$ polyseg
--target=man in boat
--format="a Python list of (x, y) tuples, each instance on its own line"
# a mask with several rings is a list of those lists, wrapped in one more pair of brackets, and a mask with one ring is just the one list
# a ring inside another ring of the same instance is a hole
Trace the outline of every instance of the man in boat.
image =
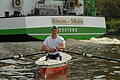
[(52, 26), (51, 29), (51, 34), (52, 32), (51, 36), (47, 37), (44, 41), (42, 46), (41, 47), (41, 51), (45, 51), (49, 53), (48, 54), (46, 57), (46, 61), (49, 59), (54, 59), (54, 60), (58, 59), (61, 60), (62, 58), (59, 53), (59, 50), (61, 50), (65, 49), (65, 42), (64, 38), (60, 36), (57, 34), (58, 30), (58, 27), (56, 26)]

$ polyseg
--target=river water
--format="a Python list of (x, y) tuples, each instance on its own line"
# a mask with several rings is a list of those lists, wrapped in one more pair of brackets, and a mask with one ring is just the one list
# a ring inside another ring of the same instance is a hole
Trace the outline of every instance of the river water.
[[(75, 54), (71, 54), (73, 58), (69, 65), (70, 65), (70, 69), (69, 73), (65, 76), (55, 79), (53, 80), (120, 80), (120, 63), (106, 60), (89, 58), (83, 57)], [(98, 56), (106, 57), (116, 59), (120, 59), (120, 41), (116, 39), (103, 38), (95, 39), (97, 38), (93, 38), (90, 40), (76, 40), (70, 39), (66, 41), (66, 50), (79, 53), (88, 53), (93, 55)], [(35, 71), (37, 70), (37, 66), (34, 62), (42, 56), (44, 55), (35, 55), (37, 56), (32, 56), (19, 59), (16, 59), (0, 60), (0, 80), (35, 80)], [(9, 57), (20, 54), (26, 55), (24, 54), (33, 54), (39, 51), (39, 46), (41, 46), (42, 42), (43, 41), (35, 41), (33, 42), (0, 42), (0, 58), (4, 58)]]

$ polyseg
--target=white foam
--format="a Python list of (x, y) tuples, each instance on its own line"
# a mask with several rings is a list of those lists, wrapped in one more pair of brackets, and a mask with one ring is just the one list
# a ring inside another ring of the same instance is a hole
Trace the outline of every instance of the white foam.
[(120, 71), (114, 71), (114, 73), (116, 73), (120, 74)]
[(107, 77), (105, 75), (101, 75), (99, 76), (95, 76), (94, 78), (98, 79)]
[(92, 38), (89, 40), (83, 40), (81, 41), (88, 42), (96, 43), (107, 44), (120, 44), (120, 40), (113, 38), (115, 39), (111, 39), (107, 37), (102, 37), (104, 38)]

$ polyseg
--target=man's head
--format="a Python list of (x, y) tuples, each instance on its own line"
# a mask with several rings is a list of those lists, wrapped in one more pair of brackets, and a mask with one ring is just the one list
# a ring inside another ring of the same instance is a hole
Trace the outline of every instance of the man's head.
[(53, 26), (52, 25), (51, 30), (54, 29), (58, 29), (58, 27), (57, 26)]
[(52, 35), (53, 35), (57, 34), (58, 30), (58, 27), (56, 26), (52, 26), (51, 29)]

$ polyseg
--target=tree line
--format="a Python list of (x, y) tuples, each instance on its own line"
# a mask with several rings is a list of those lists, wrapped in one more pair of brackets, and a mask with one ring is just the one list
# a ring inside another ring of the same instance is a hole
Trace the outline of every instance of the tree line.
[(106, 18), (107, 24), (107, 32), (114, 32), (118, 34), (120, 34), (120, 0), (93, 0), (95, 1), (95, 5), (96, 11), (97, 16), (104, 16)]
[(105, 16), (107, 20), (116, 19), (120, 19), (120, 0), (95, 0), (95, 7), (98, 15)]

